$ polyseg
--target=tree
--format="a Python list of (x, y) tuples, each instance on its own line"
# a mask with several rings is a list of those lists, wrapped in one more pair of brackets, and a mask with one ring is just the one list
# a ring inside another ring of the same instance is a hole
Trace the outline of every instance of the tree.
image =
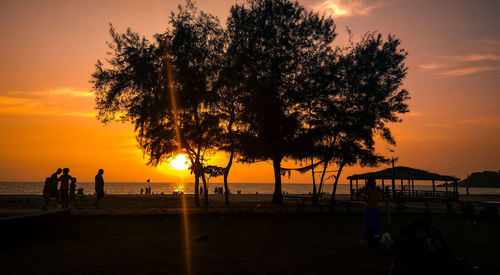
[(108, 44), (111, 50), (108, 62), (110, 67), (106, 69), (99, 60), (92, 78), (94, 86), (99, 119), (104, 122), (117, 119), (129, 121), (134, 125), (139, 145), (148, 160), (146, 164), (155, 166), (179, 153), (185, 153), (192, 163), (191, 169), (195, 177), (195, 200), (199, 206), (198, 190), (199, 178), (205, 183), (203, 168), (207, 154), (213, 153), (217, 147), (220, 130), (219, 120), (213, 109), (213, 80), (217, 77), (223, 46), (223, 31), (216, 17), (203, 13), (197, 13), (192, 1), (187, 1), (185, 7), (180, 6), (177, 14), (172, 13), (170, 19), (172, 27), (164, 33), (155, 35), (155, 41), (151, 42), (128, 29), (125, 34), (117, 34), (112, 26), (110, 30), (112, 42)]
[(282, 199), (280, 165), (285, 158), (296, 158), (300, 144), (299, 140), (304, 128), (302, 124), (302, 107), (308, 98), (307, 94), (311, 91), (311, 82), (315, 82), (309, 69), (313, 66), (309, 62), (319, 60), (315, 57), (328, 50), (335, 36), (335, 26), (332, 19), (322, 17), (317, 13), (308, 11), (296, 2), (287, 0), (250, 0), (244, 5), (233, 5), (227, 23), (229, 44), (227, 54), (235, 64), (235, 78), (241, 85), (241, 102), (242, 112), (237, 150), (243, 161), (249, 162), (271, 160), (273, 164), (275, 179), (275, 188), (272, 203), (282, 204)]
[(220, 119), (225, 126), (221, 137), (222, 143), (221, 149), (229, 154), (227, 164), (224, 170), (223, 178), (224, 182), (225, 205), (229, 207), (229, 195), (228, 176), (233, 163), (233, 160), (236, 154), (236, 146), (237, 140), (236, 138), (237, 128), (240, 124), (240, 120), (242, 111), (241, 104), (241, 84), (236, 81), (235, 73), (237, 72), (236, 65), (232, 60), (230, 55), (225, 54), (224, 59), (219, 78), (216, 84), (217, 98), (217, 105)]
[(389, 128), (386, 124), (400, 122), (398, 115), (408, 112), (407, 100), (410, 98), (407, 90), (402, 88), (402, 84), (407, 72), (407, 68), (404, 63), (407, 54), (404, 49), (400, 48), (400, 40), (392, 36), (387, 36), (387, 41), (383, 40), (381, 35), (376, 33), (368, 33), (362, 37), (361, 41), (343, 50), (336, 65), (338, 75), (335, 79), (335, 88), (334, 96), (320, 97), (322, 107), (318, 113), (317, 129), (322, 133), (320, 141), (316, 146), (326, 166), (329, 162), (337, 163), (338, 168), (332, 192), (331, 202), (335, 202), (336, 187), (343, 167), (357, 163), (363, 166), (374, 166), (382, 162), (387, 162), (390, 160), (376, 153), (374, 137), (379, 136), (391, 145), (395, 145), (395, 141)]

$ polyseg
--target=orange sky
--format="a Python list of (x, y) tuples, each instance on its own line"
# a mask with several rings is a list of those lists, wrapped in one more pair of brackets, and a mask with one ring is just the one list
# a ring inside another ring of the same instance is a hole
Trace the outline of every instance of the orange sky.
[[(170, 12), (182, 1), (175, 0), (157, 1), (10, 1), (0, 0), (0, 7), (0, 158), (0, 181), (41, 181), (58, 167), (69, 167), (73, 176), (82, 181), (91, 181), (98, 168), (104, 168), (106, 181), (165, 181), (191, 180), (189, 173), (170, 169), (166, 166), (155, 168), (146, 167), (140, 151), (137, 147), (131, 125), (118, 123), (104, 125), (95, 119), (94, 101), (89, 82), (96, 61), (105, 57), (109, 22), (113, 23), (120, 32), (128, 27), (148, 37), (165, 29)], [(336, 43), (342, 44), (346, 42), (345, 25), (349, 26), (356, 37), (369, 30), (394, 34), (402, 39), (404, 48), (409, 52), (407, 63), (409, 70), (405, 85), (411, 96), (410, 106), (411, 112), (403, 117), (404, 121), (392, 127), (397, 143), (394, 155), (400, 158), (398, 164), (461, 177), (475, 171), (500, 170), (500, 36), (500, 1), (375, 1), (309, 0), (300, 2), (304, 5), (333, 15), (338, 27), (339, 37)], [(230, 177), (231, 182), (273, 182), (272, 167), (268, 162), (253, 165), (241, 164), (235, 166)], [(224, 22), (234, 0), (200, 1), (196, 3), (200, 9), (215, 14)], [(310, 182), (310, 174), (294, 176), (284, 182)], [(351, 173), (366, 172), (374, 169), (346, 168), (340, 183)], [(224, 165), (224, 154), (214, 157), (213, 163)], [(380, 143), (379, 148), (385, 153), (387, 146)], [(294, 166), (293, 162), (285, 165)]]

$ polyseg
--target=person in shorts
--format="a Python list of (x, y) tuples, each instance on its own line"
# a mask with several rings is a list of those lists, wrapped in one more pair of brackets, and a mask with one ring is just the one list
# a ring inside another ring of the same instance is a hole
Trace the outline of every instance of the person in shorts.
[(64, 168), (63, 171), (63, 175), (60, 176), (59, 180), (61, 181), (60, 188), (61, 203), (63, 208), (65, 208), (69, 207), (69, 199), (68, 195), (69, 189), (69, 182), (72, 177), (69, 174), (69, 168)]
[(75, 196), (76, 184), (76, 178), (72, 177), (70, 181), (69, 190), (69, 203), (73, 202), (74, 203), (76, 208), (79, 210), (82, 209), (78, 206), (77, 201)]

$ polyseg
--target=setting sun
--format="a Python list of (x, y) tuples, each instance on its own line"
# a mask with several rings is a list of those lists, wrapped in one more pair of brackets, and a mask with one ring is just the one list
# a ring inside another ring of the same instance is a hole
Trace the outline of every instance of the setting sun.
[(190, 165), (187, 156), (184, 154), (180, 154), (175, 157), (169, 162), (169, 166), (173, 169), (180, 170), (184, 170), (188, 169)]

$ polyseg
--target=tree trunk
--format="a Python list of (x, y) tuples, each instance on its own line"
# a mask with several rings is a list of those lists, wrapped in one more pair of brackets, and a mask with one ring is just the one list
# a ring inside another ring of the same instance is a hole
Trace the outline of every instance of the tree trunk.
[(342, 162), (340, 165), (336, 175), (334, 184), (331, 198), (330, 205), (335, 205), (336, 200), (335, 202), (336, 196), (335, 198), (337, 186), (340, 175), (343, 168), (345, 164)]
[(324, 166), (320, 180), (319, 188), (318, 189), (318, 193), (321, 193), (322, 192), (322, 188), (324, 180), (324, 175), (325, 177), (327, 166), (328, 168), (328, 162), (330, 161), (324, 161)]
[(232, 161), (234, 156), (234, 146), (232, 146), (232, 147), (228, 163), (224, 171), (224, 184), (225, 202), (225, 206), (228, 207), (229, 205), (229, 197), (228, 178), (229, 172), (232, 165)]
[(195, 171), (195, 205), (198, 207), (200, 207), (199, 194), (199, 177), (197, 173)]
[[(312, 204), (313, 206), (317, 206), (318, 198), (317, 189), (316, 191), (315, 177), (314, 166), (311, 167), (312, 177), (313, 188), (312, 197)], [(311, 164), (314, 165), (314, 160), (311, 156)]]
[(276, 157), (278, 158), (273, 159), (273, 164), (275, 179), (275, 188), (272, 200), (272, 203), (281, 205), (283, 204), (283, 200), (281, 184), (281, 176), (280, 165), (282, 158), (280, 157)]
[(234, 143), (232, 127), (233, 122), (234, 118), (232, 114), (227, 127), (227, 129), (229, 134), (231, 147), (230, 157), (229, 158), (228, 163), (224, 171), (224, 184), (225, 202), (225, 206), (228, 207), (229, 205), (229, 197), (228, 178), (229, 172), (232, 165), (234, 154), (235, 149), (234, 148)]
[(208, 192), (206, 179), (204, 173), (202, 173), (202, 176), (201, 176), (203, 184), (204, 190), (204, 205), (207, 209), (208, 207)]

